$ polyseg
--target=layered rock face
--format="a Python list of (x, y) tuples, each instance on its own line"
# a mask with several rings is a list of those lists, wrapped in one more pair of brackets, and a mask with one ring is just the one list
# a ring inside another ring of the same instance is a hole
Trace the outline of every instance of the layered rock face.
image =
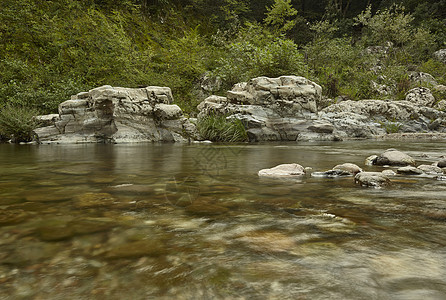
[(171, 105), (173, 98), (170, 88), (164, 87), (150, 87), (133, 89), (107, 86), (103, 86), (89, 91), (80, 93), (59, 105), (59, 115), (40, 116), (48, 126), (34, 130), (40, 142), (78, 143), (85, 142), (110, 142), (114, 143), (137, 142), (180, 142), (197, 138), (196, 128), (189, 120), (184, 117), (181, 109), (176, 105)]
[(436, 101), (429, 89), (425, 88), (416, 88), (409, 91), (404, 101), (380, 100), (343, 101), (319, 110), (322, 105), (321, 87), (315, 83), (299, 76), (284, 76), (277, 78), (269, 78), (263, 77), (255, 78), (248, 82), (235, 85), (232, 90), (227, 92), (227, 97), (210, 96), (198, 106), (199, 118), (214, 114), (222, 114), (242, 121), (246, 128), (250, 141), (288, 141), (311, 140), (339, 140), (351, 138), (370, 138), (388, 133), (401, 132), (446, 132), (446, 113), (442, 111), (440, 107), (434, 106)]
[(232, 90), (227, 92), (227, 97), (210, 96), (198, 106), (199, 118), (214, 114), (223, 114), (242, 121), (245, 125), (250, 141), (294, 141), (304, 139), (318, 139), (321, 134), (332, 133), (334, 127), (326, 122), (311, 121), (317, 118), (318, 104), (321, 100), (322, 90), (319, 85), (305, 78), (297, 76), (283, 76), (278, 78), (257, 77), (246, 83), (240, 83), (234, 86)]

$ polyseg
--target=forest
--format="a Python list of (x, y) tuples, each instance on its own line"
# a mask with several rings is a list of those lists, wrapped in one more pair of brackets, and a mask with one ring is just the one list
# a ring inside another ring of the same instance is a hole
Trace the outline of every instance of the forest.
[[(307, 77), (322, 86), (324, 95), (329, 98), (343, 97), (349, 99), (404, 99), (406, 92), (417, 85), (430, 85), (409, 80), (409, 74), (414, 71), (429, 73), (441, 84), (446, 84), (446, 66), (431, 56), (436, 51), (446, 47), (446, 0), (433, 1), (427, 0), (157, 0), (55, 0), (51, 1), (31, 0), (2, 0), (0, 11), (0, 135), (6, 137), (30, 132), (36, 125), (33, 115), (57, 112), (57, 105), (74, 94), (105, 84), (124, 87), (167, 86), (172, 89), (175, 101), (190, 116), (195, 116), (197, 104), (210, 94), (224, 94), (233, 84), (261, 76), (297, 75)], [(386, 86), (386, 91), (380, 91), (376, 86)]]

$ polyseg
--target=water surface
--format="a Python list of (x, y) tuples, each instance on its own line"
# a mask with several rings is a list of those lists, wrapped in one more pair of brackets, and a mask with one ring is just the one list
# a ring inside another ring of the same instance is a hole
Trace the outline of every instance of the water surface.
[(372, 299), (446, 299), (446, 181), (423, 177), (395, 177), (393, 186), (382, 189), (363, 188), (355, 185), (352, 177), (333, 179), (305, 177), (299, 180), (275, 180), (258, 178), (257, 171), (284, 163), (299, 163), (316, 171), (325, 171), (340, 163), (351, 162), (371, 171), (382, 171), (382, 167), (364, 167), (364, 158), (391, 148), (402, 150), (415, 158), (418, 164), (431, 164), (445, 154), (446, 141), (352, 141), (332, 143), (209, 145), (140, 144), (132, 145), (42, 145), (38, 146), (0, 145), (0, 299)]

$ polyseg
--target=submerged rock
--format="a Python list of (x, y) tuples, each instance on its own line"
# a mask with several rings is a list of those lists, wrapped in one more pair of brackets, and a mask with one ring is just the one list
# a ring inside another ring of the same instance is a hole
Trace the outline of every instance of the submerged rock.
[(354, 175), (350, 173), (350, 172), (342, 170), (327, 170), (329, 171), (321, 172), (315, 172), (311, 173), (311, 176), (314, 177), (323, 177), (332, 178), (346, 176), (350, 176)]
[(268, 169), (263, 169), (258, 172), (258, 176), (263, 177), (293, 177), (304, 176), (305, 174), (305, 168), (298, 164), (294, 163), (292, 164), (282, 164), (272, 168)]
[(362, 173), (358, 173), (355, 177), (355, 183), (359, 184), (362, 186), (372, 187), (376, 187), (378, 188), (387, 186), (391, 184), (391, 182), (389, 178), (383, 174), (379, 172), (360, 172)]
[(438, 175), (443, 174), (443, 170), (440, 167), (432, 165), (421, 165), (417, 167), (426, 174), (431, 175)]
[(412, 175), (420, 175), (424, 173), (422, 170), (412, 166), (405, 166), (407, 167), (402, 167), (397, 169), (397, 173), (399, 174)]
[(167, 250), (163, 242), (156, 238), (143, 239), (145, 240), (134, 241), (114, 246), (110, 250), (106, 252), (105, 257), (111, 259), (135, 258), (145, 256), (149, 256), (156, 257), (165, 254), (167, 254)]
[(389, 149), (377, 157), (375, 161), (374, 162), (375, 165), (380, 165), (401, 166), (405, 166), (410, 165), (414, 166), (416, 162), (413, 158), (406, 154), (400, 151), (393, 149)]

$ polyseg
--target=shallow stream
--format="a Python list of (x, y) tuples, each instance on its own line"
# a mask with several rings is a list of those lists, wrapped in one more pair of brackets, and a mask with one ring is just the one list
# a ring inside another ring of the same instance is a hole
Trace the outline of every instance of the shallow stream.
[(378, 154), (389, 148), (396, 148), (414, 157), (418, 164), (430, 164), (446, 154), (446, 141), (351, 141), (327, 143), (210, 145), (139, 144), (133, 145), (48, 145), (32, 146), (0, 144), (0, 299), (406, 299), (446, 299), (446, 182), (434, 178), (402, 176), (392, 177), (393, 185), (384, 189), (365, 188), (355, 185), (352, 177), (334, 179), (305, 177), (299, 180), (275, 180), (258, 178), (257, 171), (284, 163), (298, 163), (315, 171), (325, 171), (340, 163), (352, 162), (369, 171), (381, 171), (383, 167), (366, 167), (363, 160), (370, 155)]

